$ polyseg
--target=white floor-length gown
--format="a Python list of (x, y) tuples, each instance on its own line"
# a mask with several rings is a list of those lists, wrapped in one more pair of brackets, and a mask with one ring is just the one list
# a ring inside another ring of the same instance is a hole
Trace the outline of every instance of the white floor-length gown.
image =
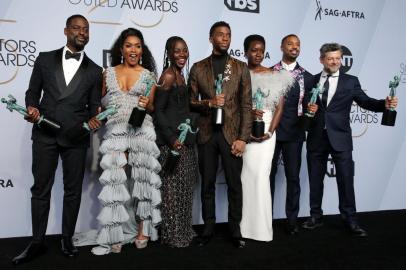
[[(242, 220), (240, 225), (241, 229), (241, 233), (244, 238), (252, 239), (260, 241), (270, 241), (273, 239), (272, 220), (272, 202), (269, 178), (271, 169), (276, 139), (276, 133), (271, 138), (260, 143), (253, 142), (246, 145), (245, 151), (243, 155), (243, 165), (241, 177), (243, 193), (243, 203)], [(267, 132), (272, 120), (273, 114), (281, 96), (285, 94), (290, 88), (295, 81), (287, 71), (283, 70), (282, 71), (255, 73), (251, 71), (252, 89), (253, 96), (258, 88), (268, 96), (264, 97), (263, 120), (265, 123), (265, 132)]]

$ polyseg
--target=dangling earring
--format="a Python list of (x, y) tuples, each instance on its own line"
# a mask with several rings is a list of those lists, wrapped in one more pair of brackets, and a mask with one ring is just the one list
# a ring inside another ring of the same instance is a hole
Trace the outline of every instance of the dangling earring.
[(140, 65), (142, 65), (142, 57), (141, 55), (139, 62)]
[(121, 59), (120, 62), (123, 63), (123, 55), (121, 55)]

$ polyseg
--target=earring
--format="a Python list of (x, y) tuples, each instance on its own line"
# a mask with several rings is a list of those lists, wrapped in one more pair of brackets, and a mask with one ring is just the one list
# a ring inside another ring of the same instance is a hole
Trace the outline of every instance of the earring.
[(140, 65), (142, 65), (142, 57), (141, 55), (139, 62)]
[(123, 63), (123, 55), (121, 55), (121, 61), (119, 62)]

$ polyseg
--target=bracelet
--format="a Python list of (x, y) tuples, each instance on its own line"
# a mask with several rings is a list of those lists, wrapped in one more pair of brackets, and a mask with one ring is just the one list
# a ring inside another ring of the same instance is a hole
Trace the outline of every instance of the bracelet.
[(269, 135), (269, 138), (271, 138), (273, 134), (273, 132), (267, 131), (269, 132), (265, 133)]

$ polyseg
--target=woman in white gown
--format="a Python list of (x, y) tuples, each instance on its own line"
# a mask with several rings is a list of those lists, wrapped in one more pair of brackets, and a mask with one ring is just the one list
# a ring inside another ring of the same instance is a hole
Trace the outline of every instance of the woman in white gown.
[(259, 35), (249, 35), (244, 42), (244, 48), (251, 76), (253, 98), (254, 104), (262, 103), (262, 108), (257, 108), (253, 109), (253, 118), (262, 118), (265, 124), (265, 135), (260, 138), (251, 137), (251, 143), (247, 144), (243, 157), (243, 167), (241, 177), (243, 192), (243, 201), (242, 220), (240, 225), (242, 236), (245, 238), (261, 241), (270, 241), (273, 239), (272, 220), (272, 200), (269, 179), (274, 151), (276, 138), (274, 134), (282, 115), (284, 99), (284, 96), (295, 81), (286, 70), (274, 71), (261, 65), (264, 58), (265, 46), (265, 39)]

